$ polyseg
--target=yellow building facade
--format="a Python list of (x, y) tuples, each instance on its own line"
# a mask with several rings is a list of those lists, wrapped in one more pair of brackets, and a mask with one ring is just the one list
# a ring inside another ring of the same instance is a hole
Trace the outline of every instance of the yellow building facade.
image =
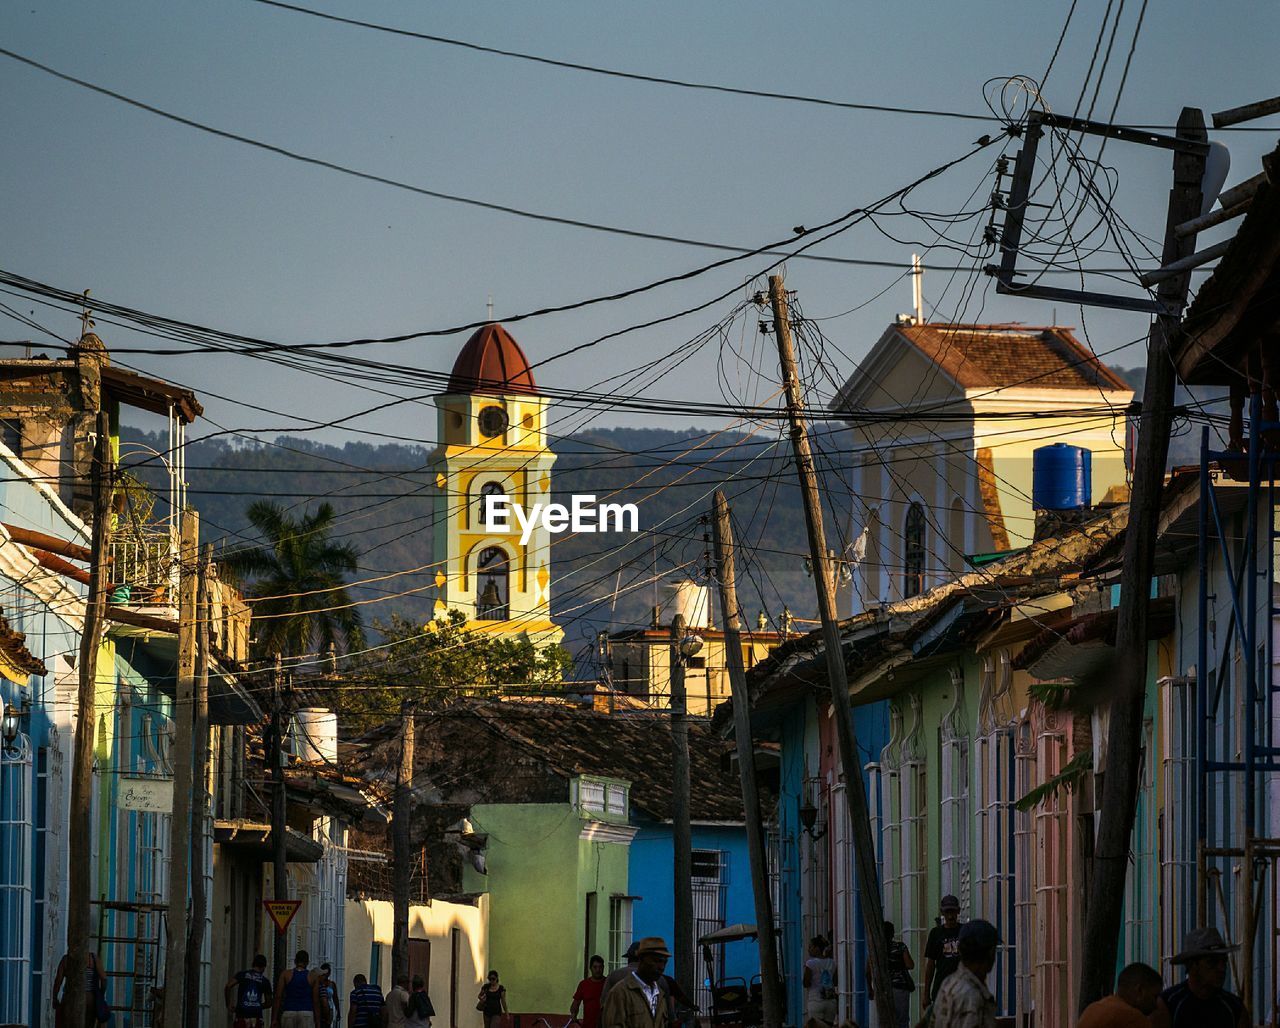
[(849, 454), (850, 525), (856, 551), (844, 556), (855, 563), (848, 614), (922, 593), (968, 569), (967, 557), (1023, 548), (1035, 538), (1036, 514), (1032, 501), (1033, 453), (1039, 448), (1061, 441), (1090, 451), (1092, 503), (1127, 500), (1126, 409), (1134, 396), (1131, 388), (1078, 341), (1070, 329), (1056, 326), (919, 324), (909, 321), (889, 326), (836, 397), (832, 408), (846, 416), (850, 428), (839, 449)]

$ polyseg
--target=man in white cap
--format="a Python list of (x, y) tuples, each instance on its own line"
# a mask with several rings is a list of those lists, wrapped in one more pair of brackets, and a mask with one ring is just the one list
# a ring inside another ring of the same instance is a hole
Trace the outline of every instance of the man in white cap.
[(1224, 990), (1229, 953), (1239, 948), (1235, 945), (1228, 945), (1216, 928), (1206, 927), (1192, 930), (1185, 937), (1182, 951), (1172, 959), (1172, 963), (1186, 965), (1187, 976), (1183, 982), (1161, 993), (1151, 1019), (1153, 1028), (1247, 1028), (1250, 1023), (1246, 1009), (1238, 997)]

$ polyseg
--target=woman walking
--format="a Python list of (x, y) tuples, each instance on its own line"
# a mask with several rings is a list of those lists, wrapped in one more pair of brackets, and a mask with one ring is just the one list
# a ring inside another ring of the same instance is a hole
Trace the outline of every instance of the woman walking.
[(502, 1017), (507, 1013), (506, 994), (505, 987), (499, 983), (499, 974), (491, 969), (488, 976), (488, 981), (479, 992), (477, 1008), (483, 1012), (485, 1028), (500, 1028)]
[(415, 975), (412, 980), (407, 1009), (406, 1028), (430, 1028), (431, 1018), (435, 1016), (435, 1011), (427, 992), (423, 976)]
[(804, 965), (802, 982), (805, 992), (806, 1028), (831, 1028), (837, 1020), (837, 979), (835, 962), (828, 954), (828, 942), (820, 935), (809, 941), (809, 956)]
[[(911, 995), (915, 990), (915, 984), (910, 972), (915, 968), (914, 961), (905, 943), (896, 938), (896, 927), (892, 921), (884, 921), (884, 927), (888, 956), (888, 961), (896, 1021), (894, 1028), (909, 1028)], [(871, 979), (870, 962), (868, 961), (866, 971), (868, 983), (868, 998), (874, 1001), (874, 990), (870, 984)]]
[(71, 954), (64, 954), (56, 969), (52, 990), (52, 1000), (57, 1028), (89, 1028), (107, 1023), (110, 1013), (105, 997), (106, 980), (95, 952), (86, 952), (84, 1008), (81, 1018), (77, 1019), (63, 1003), (68, 959)]

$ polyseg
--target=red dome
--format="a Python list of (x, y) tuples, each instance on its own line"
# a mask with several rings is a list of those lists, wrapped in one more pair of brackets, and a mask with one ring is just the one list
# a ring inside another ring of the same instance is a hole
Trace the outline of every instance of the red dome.
[(494, 323), (482, 327), (473, 334), (459, 353), (452, 370), (446, 392), (450, 394), (480, 393), (491, 394), (521, 394), (538, 395), (536, 386), (529, 363), (520, 346), (502, 325)]

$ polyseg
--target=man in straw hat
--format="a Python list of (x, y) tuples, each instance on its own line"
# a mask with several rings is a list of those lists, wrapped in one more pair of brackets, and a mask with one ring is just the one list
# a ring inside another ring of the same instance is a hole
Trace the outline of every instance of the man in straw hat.
[(662, 973), (671, 955), (661, 937), (646, 937), (635, 945), (635, 965), (629, 976), (618, 981), (609, 991), (605, 999), (600, 1020), (601, 1028), (669, 1028), (671, 1022), (668, 1003), (662, 987)]
[(1154, 1028), (1248, 1028), (1250, 1021), (1241, 999), (1224, 989), (1229, 953), (1237, 949), (1237, 945), (1228, 945), (1216, 928), (1206, 927), (1192, 930), (1185, 937), (1182, 951), (1173, 958), (1171, 963), (1185, 965), (1188, 974), (1183, 982), (1161, 993), (1151, 1020)]

